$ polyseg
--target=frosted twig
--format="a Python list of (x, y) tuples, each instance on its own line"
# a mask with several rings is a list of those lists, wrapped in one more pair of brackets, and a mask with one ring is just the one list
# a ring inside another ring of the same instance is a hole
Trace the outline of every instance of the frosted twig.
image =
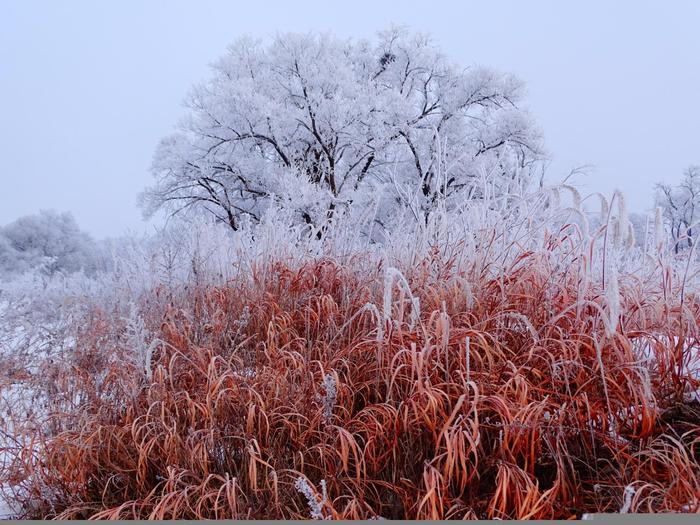
[(333, 409), (336, 403), (337, 392), (336, 385), (336, 380), (334, 375), (329, 373), (324, 376), (322, 385), (325, 389), (324, 406), (324, 419), (327, 423), (330, 421), (333, 413)]
[(306, 497), (308, 506), (309, 506), (311, 519), (319, 520), (330, 519), (324, 516), (323, 509), (324, 505), (327, 501), (327, 492), (325, 480), (321, 480), (322, 496), (320, 500), (318, 498), (315, 492), (309, 483), (305, 478), (300, 476), (296, 480), (294, 485), (297, 491), (304, 495)]
[(632, 498), (634, 497), (636, 491), (631, 485), (627, 485), (624, 490), (624, 498), (623, 507), (619, 510), (620, 514), (624, 514), (628, 513), (631, 507), (632, 502)]

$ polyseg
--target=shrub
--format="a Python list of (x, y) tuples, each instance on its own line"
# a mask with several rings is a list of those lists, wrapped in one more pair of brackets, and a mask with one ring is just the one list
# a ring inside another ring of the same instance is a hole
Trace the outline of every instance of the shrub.
[(551, 236), (542, 250), (522, 252), (496, 271), (477, 261), (463, 265), (459, 246), (435, 246), (432, 253), (396, 270), (366, 254), (339, 262), (322, 257), (299, 263), (266, 261), (222, 285), (202, 285), (162, 299), (163, 290), (154, 289), (139, 302), (141, 322), (133, 324), (115, 312), (90, 308), (76, 333), (76, 345), (66, 359), (48, 364), (27, 381), (54, 385), (52, 410), (17, 419), (12, 427), (16, 447), (0, 481), (11, 482), (25, 517), (194, 519), (327, 517), (336, 519), (567, 518), (591, 512), (659, 512), (696, 510), (700, 483), (700, 411), (697, 402), (682, 397), (700, 386), (690, 363), (698, 341), (698, 299), (690, 292), (678, 303), (680, 283), (667, 272), (619, 276), (614, 309), (609, 294), (598, 280), (585, 278), (591, 268), (578, 259), (567, 235)]

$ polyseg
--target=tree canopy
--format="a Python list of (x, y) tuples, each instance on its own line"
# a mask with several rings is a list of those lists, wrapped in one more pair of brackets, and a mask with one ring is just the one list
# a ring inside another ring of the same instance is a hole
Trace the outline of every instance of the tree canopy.
[(379, 34), (375, 41), (350, 41), (323, 34), (281, 34), (267, 44), (242, 37), (213, 66), (213, 76), (193, 88), (186, 102), (187, 112), (175, 133), (163, 139), (156, 151), (152, 168), (156, 183), (141, 196), (146, 215), (163, 208), (171, 213), (205, 210), (237, 230), (244, 215), (258, 221), (269, 205), (291, 208), (299, 220), (319, 226), (341, 208), (361, 209), (371, 203), (378, 208), (377, 220), (387, 219), (396, 205), (408, 207), (417, 219), (427, 216), (439, 200), (449, 206), (471, 198), (480, 198), (488, 178), (490, 191), (511, 192), (529, 184), (543, 152), (540, 134), (522, 103), (524, 85), (513, 76), (478, 66), (462, 68), (450, 63), (428, 37), (394, 28)]

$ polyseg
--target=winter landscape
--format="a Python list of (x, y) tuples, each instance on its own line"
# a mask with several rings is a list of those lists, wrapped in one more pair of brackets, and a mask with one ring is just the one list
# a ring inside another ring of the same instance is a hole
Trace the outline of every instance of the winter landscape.
[[(98, 237), (60, 204), (9, 220), (0, 227), (0, 496), (2, 517), (81, 519), (579, 519), (598, 513), (700, 513), (700, 267), (696, 244), (700, 212), (700, 149), (679, 172), (659, 174), (645, 207), (631, 208), (622, 174), (618, 191), (591, 188), (584, 168), (552, 173), (546, 133), (528, 104), (527, 79), (487, 65), (459, 63), (418, 27), (390, 25), (364, 38), (267, 26), (265, 39), (231, 33), (229, 48), (209, 50), (218, 57), (184, 97), (177, 124), (153, 148), (153, 163), (132, 195), (150, 226), (148, 231)], [(14, 199), (11, 189), (0, 196), (3, 207)]]

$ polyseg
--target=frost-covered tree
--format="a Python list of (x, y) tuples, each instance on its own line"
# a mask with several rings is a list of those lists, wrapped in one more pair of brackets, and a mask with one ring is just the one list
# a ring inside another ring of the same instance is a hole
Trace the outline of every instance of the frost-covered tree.
[(449, 62), (428, 38), (398, 28), (380, 33), (374, 42), (342, 40), (329, 35), (280, 34), (267, 45), (244, 37), (231, 46), (227, 54), (213, 65), (213, 77), (193, 88), (186, 102), (188, 110), (176, 133), (162, 140), (155, 154), (152, 171), (157, 183), (142, 195), (146, 215), (162, 208), (174, 214), (184, 210), (206, 210), (236, 230), (245, 216), (258, 221), (267, 206), (273, 204), (293, 209), (300, 220), (320, 226), (341, 207), (361, 208), (381, 198), (379, 217), (388, 215), (398, 202), (408, 206), (417, 218), (424, 216), (439, 203), (480, 197), (484, 191), (513, 192), (527, 184), (542, 153), (540, 136), (527, 112), (522, 108), (523, 84), (514, 77), (483, 67), (461, 68)]
[(40, 269), (50, 274), (60, 271), (69, 273), (81, 270), (94, 271), (96, 264), (96, 245), (88, 234), (81, 231), (71, 213), (59, 213), (52, 211), (42, 211), (37, 214), (22, 217), (0, 229), (0, 275), (10, 275), (24, 272), (33, 269)]
[(684, 247), (692, 247), (696, 233), (696, 226), (700, 218), (700, 166), (690, 166), (685, 172), (680, 184), (675, 187), (665, 183), (657, 183), (656, 188), (656, 205), (662, 208), (665, 220), (674, 244), (674, 250), (677, 252)]

